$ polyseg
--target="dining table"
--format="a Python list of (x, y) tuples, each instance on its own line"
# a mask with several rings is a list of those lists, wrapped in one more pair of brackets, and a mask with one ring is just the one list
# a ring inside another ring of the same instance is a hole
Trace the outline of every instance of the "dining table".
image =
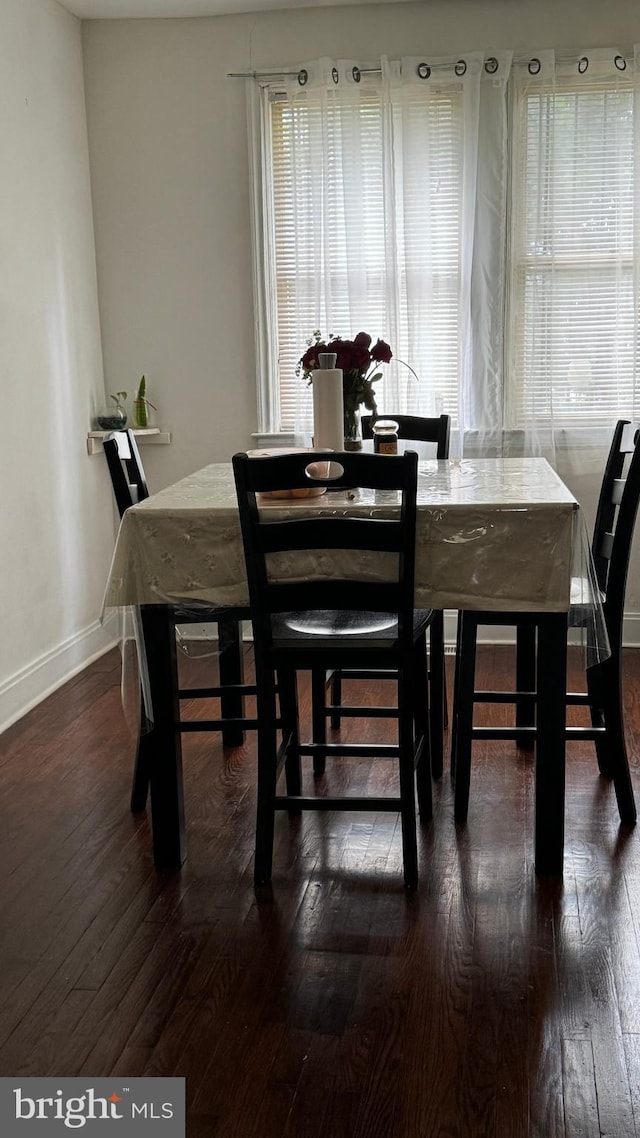
[[(533, 612), (538, 614), (537, 691), (538, 704), (535, 769), (535, 867), (537, 874), (562, 874), (564, 844), (567, 639), (573, 580), (591, 580), (591, 554), (578, 501), (544, 458), (465, 458), (457, 460), (420, 459), (418, 481), (415, 585), (416, 608)], [(142, 667), (148, 680), (152, 718), (151, 817), (154, 862), (161, 869), (179, 868), (187, 855), (173, 606), (198, 601), (237, 606), (249, 604), (243, 550), (232, 464), (212, 463), (128, 509), (120, 524), (105, 593), (104, 614), (116, 610), (136, 612), (143, 629)], [(332, 491), (311, 497), (264, 501), (259, 508), (272, 511), (275, 521), (305, 510), (310, 516), (377, 514), (391, 516), (400, 508), (396, 496), (357, 488), (347, 491)], [(319, 557), (301, 550), (272, 568), (289, 579), (308, 580), (318, 573), (372, 579), (389, 570), (364, 553), (354, 552), (344, 565), (331, 550)], [(604, 624), (596, 612), (588, 627), (600, 630), (597, 651), (606, 653)], [(599, 608), (596, 590), (579, 600)]]

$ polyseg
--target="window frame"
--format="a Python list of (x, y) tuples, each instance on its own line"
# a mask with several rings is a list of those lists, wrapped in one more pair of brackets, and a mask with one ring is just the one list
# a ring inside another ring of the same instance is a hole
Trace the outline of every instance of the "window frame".
[[(526, 179), (519, 177), (518, 168), (521, 152), (526, 146), (526, 133), (518, 124), (518, 117), (523, 123), (527, 113), (520, 110), (519, 104), (531, 97), (555, 95), (562, 96), (601, 91), (612, 92), (627, 87), (632, 100), (632, 112), (636, 113), (633, 80), (619, 77), (609, 79), (597, 74), (590, 80), (572, 78), (567, 68), (563, 68), (557, 81), (541, 82), (540, 87), (520, 90), (513, 76), (509, 82), (507, 142), (508, 146), (507, 226), (505, 253), (505, 297), (503, 383), (503, 418), (505, 433), (531, 430), (531, 421), (518, 413), (525, 401), (524, 375), (519, 386), (517, 381), (518, 361), (524, 359), (516, 326), (518, 308), (523, 312), (520, 319), (521, 337), (527, 337), (524, 310), (518, 299), (523, 300), (527, 285), (527, 274), (531, 269), (546, 274), (564, 268), (570, 272), (591, 269), (594, 263), (593, 254), (587, 250), (576, 252), (561, 263), (561, 258), (536, 261), (534, 257), (521, 256), (516, 249), (516, 234), (519, 224), (517, 193)], [(631, 407), (623, 411), (619, 406), (602, 412), (597, 409), (569, 414), (553, 411), (552, 429), (558, 435), (569, 433), (573, 439), (601, 441), (609, 436), (609, 423), (632, 411), (634, 399), (634, 375), (630, 377)], [(618, 268), (623, 264), (633, 275), (635, 258), (632, 238), (631, 252), (624, 256), (614, 252), (601, 259), (604, 267)], [(527, 200), (523, 193), (519, 202), (522, 212), (526, 210)], [(526, 234), (526, 223), (522, 223), (522, 234)], [(519, 275), (523, 283), (518, 285)], [(638, 322), (635, 316), (636, 334)]]

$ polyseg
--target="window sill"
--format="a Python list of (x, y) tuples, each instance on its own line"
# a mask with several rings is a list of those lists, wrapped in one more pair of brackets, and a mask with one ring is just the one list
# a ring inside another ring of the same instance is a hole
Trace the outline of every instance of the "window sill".
[(262, 432), (258, 431), (253, 433), (251, 437), (255, 440), (257, 449), (266, 449), (278, 447), (292, 447), (301, 445), (300, 441), (300, 436), (292, 432)]
[[(132, 433), (139, 444), (169, 445), (171, 441), (171, 435), (170, 431), (157, 427), (142, 429), (133, 429)], [(114, 432), (101, 430), (87, 432), (87, 453), (91, 455), (101, 453), (103, 440)]]

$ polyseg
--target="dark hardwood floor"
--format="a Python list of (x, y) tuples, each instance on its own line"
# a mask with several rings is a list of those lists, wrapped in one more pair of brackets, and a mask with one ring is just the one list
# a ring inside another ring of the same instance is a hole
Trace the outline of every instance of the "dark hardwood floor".
[[(448, 774), (435, 788), (433, 822), (420, 831), (420, 886), (412, 896), (402, 888), (400, 827), (395, 815), (312, 814), (296, 821), (278, 817), (273, 888), (255, 894), (252, 878), (255, 740), (224, 753), (217, 735), (184, 736), (189, 859), (180, 873), (162, 875), (152, 867), (147, 816), (132, 817), (128, 808), (133, 746), (121, 713), (119, 658), (112, 652), (52, 696), (0, 737), (0, 846), (3, 877), (0, 955), (0, 1075), (185, 1075), (189, 1138), (517, 1138), (640, 1137), (640, 832), (620, 829), (612, 788), (598, 776), (592, 745), (571, 744), (568, 767), (564, 882), (536, 880), (533, 869), (533, 759), (510, 744), (475, 745), (469, 821), (456, 829)], [(625, 678), (628, 738), (637, 790), (640, 740), (640, 652), (627, 651)], [(350, 786), (382, 792), (393, 774), (391, 764), (351, 763)], [(481, 662), (499, 684), (512, 655), (506, 648), (483, 648)], [(345, 785), (346, 759), (328, 770), (326, 785)], [(373, 719), (370, 734), (377, 739), (388, 727)], [(202, 675), (204, 662), (185, 661), (185, 669)]]

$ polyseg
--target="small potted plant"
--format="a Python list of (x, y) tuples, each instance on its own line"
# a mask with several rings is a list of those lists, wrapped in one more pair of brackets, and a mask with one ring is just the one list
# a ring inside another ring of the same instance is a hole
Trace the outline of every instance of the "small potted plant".
[(149, 425), (148, 408), (156, 409), (154, 405), (146, 398), (146, 379), (143, 374), (139, 383), (137, 392), (133, 402), (133, 419), (134, 427), (140, 429), (146, 429)]
[(105, 430), (120, 430), (125, 427), (127, 420), (127, 415), (122, 403), (127, 397), (127, 391), (121, 391), (114, 394), (109, 394), (108, 399), (113, 403), (113, 407), (109, 404), (104, 408), (100, 412), (97, 416), (97, 421), (100, 429)]

